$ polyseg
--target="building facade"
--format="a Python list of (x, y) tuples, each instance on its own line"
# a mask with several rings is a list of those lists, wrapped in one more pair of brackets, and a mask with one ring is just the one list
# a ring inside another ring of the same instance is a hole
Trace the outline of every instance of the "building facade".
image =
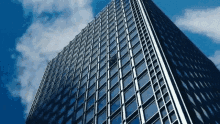
[(26, 121), (27, 124), (53, 123), (68, 124), (121, 124), (140, 124), (198, 124), (202, 123), (209, 124), (216, 124), (220, 123), (220, 100), (219, 96), (220, 72), (212, 62), (184, 35), (162, 11), (150, 0), (112, 0), (95, 18), (95, 19), (86, 26), (54, 59), (49, 62)]

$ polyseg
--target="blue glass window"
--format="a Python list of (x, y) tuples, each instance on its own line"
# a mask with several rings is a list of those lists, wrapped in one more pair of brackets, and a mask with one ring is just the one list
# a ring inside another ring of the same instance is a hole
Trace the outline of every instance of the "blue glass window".
[(116, 74), (115, 76), (111, 78), (110, 83), (112, 88), (118, 81), (118, 75)]
[(146, 73), (142, 76), (141, 77), (138, 81), (139, 85), (139, 87), (142, 87), (149, 82), (150, 78), (149, 79), (148, 73)]
[(88, 113), (87, 111), (86, 119), (86, 123), (92, 119), (94, 115), (94, 108), (92, 108)]
[(134, 87), (135, 86), (131, 86), (125, 93), (125, 98), (124, 96), (125, 100), (126, 101), (132, 96), (135, 94)]
[(122, 122), (121, 118), (121, 114), (118, 114), (117, 116), (112, 119), (111, 124), (120, 124)]
[(89, 89), (88, 97), (92, 95), (95, 91), (95, 85), (93, 86)]
[(121, 60), (121, 65), (124, 66), (129, 60), (129, 55), (127, 53)]
[(136, 67), (136, 71), (137, 75), (140, 75), (146, 68), (145, 62), (143, 61)]
[(99, 111), (105, 107), (106, 105), (106, 98), (104, 98), (100, 100), (98, 104), (98, 111)]
[(105, 87), (101, 87), (103, 88), (99, 90), (99, 98), (101, 98), (104, 94), (105, 96), (106, 90), (106, 86), (103, 86)]
[(119, 86), (117, 86), (112, 90), (111, 91), (111, 99), (113, 99), (119, 92)]
[(78, 99), (78, 106), (77, 104), (78, 107), (84, 103), (84, 95)]
[(118, 99), (112, 103), (111, 106), (111, 113), (114, 113), (120, 106), (120, 99)]
[(81, 116), (83, 115), (83, 107), (82, 107), (77, 111), (76, 115), (76, 119), (77, 119)]
[(98, 124), (102, 124), (106, 119), (106, 111), (105, 111), (99, 115), (98, 116)]
[(106, 76), (102, 77), (101, 78), (99, 81), (99, 87), (101, 87), (104, 83), (105, 85), (106, 80)]
[(138, 116), (134, 118), (129, 124), (140, 124), (140, 122)]
[(129, 62), (128, 64), (127, 64), (122, 68), (122, 72), (123, 76), (126, 75), (130, 70), (131, 72), (131, 67)]
[(130, 74), (126, 76), (123, 80), (123, 84), (124, 88), (128, 86), (132, 81), (133, 79), (131, 73)]
[(127, 117), (131, 115), (137, 108), (137, 104), (135, 100), (133, 102), (132, 100), (132, 104), (131, 102), (127, 107), (126, 105), (126, 115)]
[(147, 120), (155, 114), (158, 110), (155, 102), (154, 102), (148, 106), (144, 111), (145, 119)]
[(113, 76), (118, 70), (117, 65), (116, 65), (112, 67), (110, 71), (110, 75)]
[(87, 108), (89, 108), (94, 104), (95, 100), (95, 96), (93, 96), (88, 100), (87, 104)]

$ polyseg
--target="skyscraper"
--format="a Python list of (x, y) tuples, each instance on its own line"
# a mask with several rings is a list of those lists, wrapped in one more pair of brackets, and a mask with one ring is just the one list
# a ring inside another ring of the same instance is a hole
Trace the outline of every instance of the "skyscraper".
[(112, 123), (117, 124), (121, 123), (136, 124), (140, 123), (145, 124), (158, 124), (162, 123), (167, 124), (196, 124), (205, 123), (218, 124), (220, 121), (220, 100), (219, 96), (220, 72), (212, 62), (183, 34), (161, 10), (150, 0), (112, 0), (95, 18), (95, 19), (86, 26), (54, 59), (49, 62), (28, 116), (26, 123), (35, 124), (45, 123), (84, 124), (90, 123), (99, 124), (103, 123), (110, 124)]

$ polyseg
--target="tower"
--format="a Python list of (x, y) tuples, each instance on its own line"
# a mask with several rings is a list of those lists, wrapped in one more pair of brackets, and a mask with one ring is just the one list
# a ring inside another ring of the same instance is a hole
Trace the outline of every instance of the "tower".
[(220, 72), (215, 66), (169, 19), (151, 0), (113, 0), (59, 53), (48, 65), (37, 93), (28, 117), (26, 123), (65, 123), (69, 124), (92, 123), (99, 124), (104, 123), (108, 124), (112, 123), (135, 124), (141, 123), (152, 124), (168, 124), (217, 123), (220, 121), (218, 115), (220, 110), (219, 93)]

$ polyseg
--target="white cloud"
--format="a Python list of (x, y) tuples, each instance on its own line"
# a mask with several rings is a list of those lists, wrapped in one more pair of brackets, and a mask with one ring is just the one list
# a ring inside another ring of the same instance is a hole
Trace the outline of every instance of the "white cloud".
[[(33, 22), (27, 30), (19, 40), (16, 46), (16, 50), (22, 54), (17, 57), (17, 67), (18, 77), (14, 79), (14, 82), (10, 83), (7, 87), (14, 97), (20, 97), (22, 101), (26, 108), (24, 112), (25, 119), (29, 111), (36, 92), (38, 88), (45, 70), (48, 60), (50, 60), (56, 56), (58, 52), (60, 52), (75, 36), (77, 34), (92, 20), (93, 16), (92, 9), (90, 5), (91, 0), (18, 0), (23, 4), (24, 13), (26, 14), (31, 11), (33, 14)], [(57, 17), (51, 16), (55, 13), (59, 13)], [(46, 13), (50, 16), (41, 16)], [(52, 19), (48, 19), (52, 17)]]
[(216, 51), (214, 55), (210, 57), (208, 58), (213, 61), (213, 63), (218, 67), (216, 68), (220, 69), (220, 50), (218, 51)]
[(212, 39), (216, 43), (220, 43), (220, 7), (216, 7), (218, 8), (212, 8), (200, 10), (186, 9), (184, 14), (183, 16), (179, 16), (175, 22), (177, 26), (183, 29), (188, 30), (194, 33), (202, 34)]

